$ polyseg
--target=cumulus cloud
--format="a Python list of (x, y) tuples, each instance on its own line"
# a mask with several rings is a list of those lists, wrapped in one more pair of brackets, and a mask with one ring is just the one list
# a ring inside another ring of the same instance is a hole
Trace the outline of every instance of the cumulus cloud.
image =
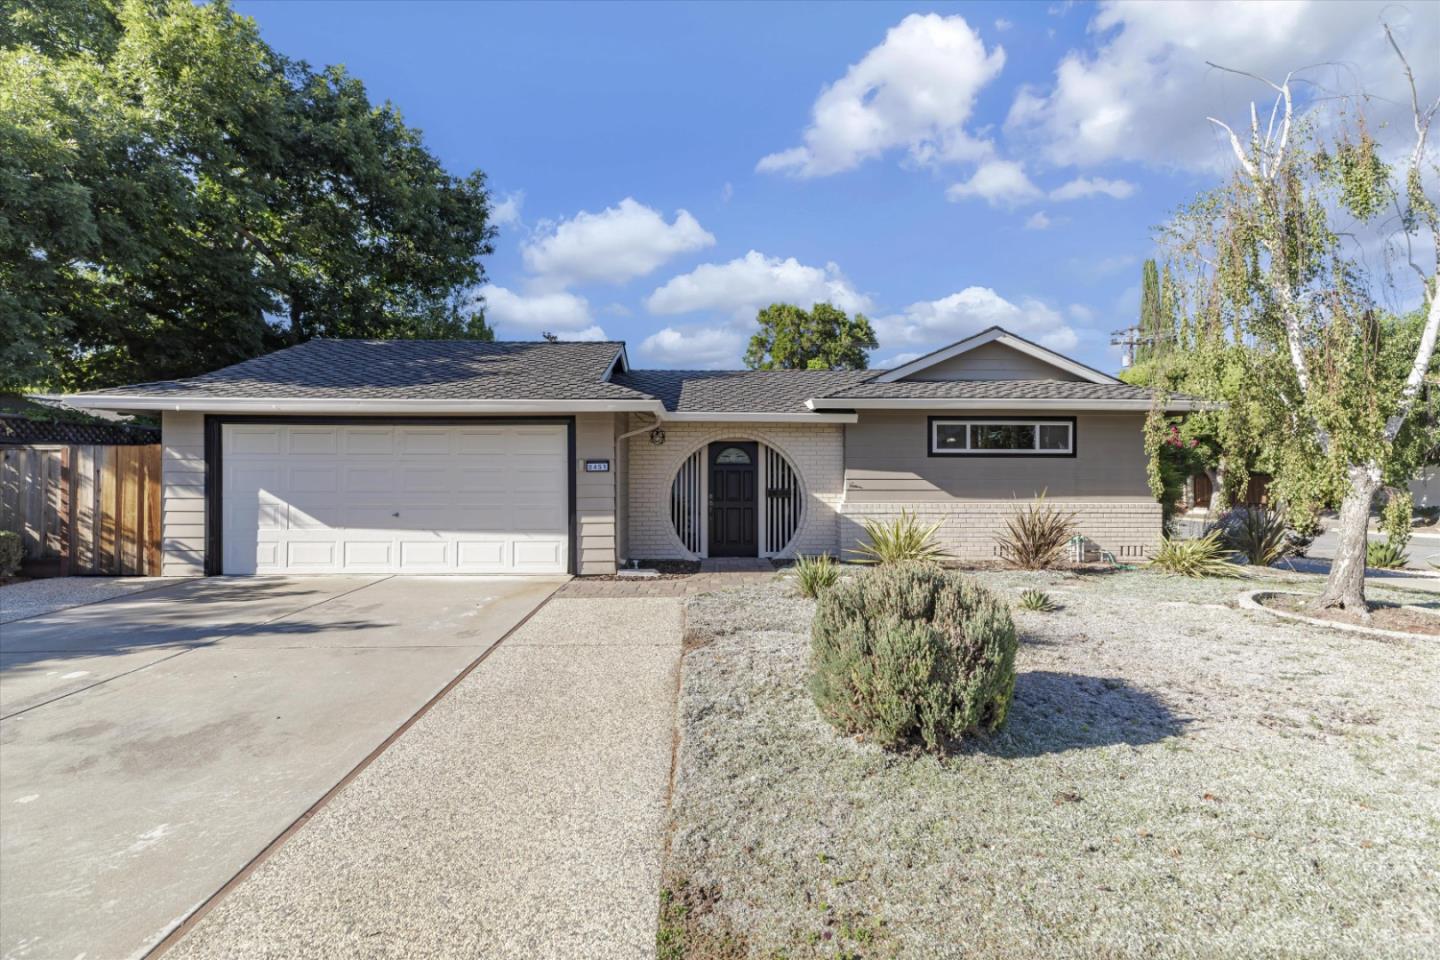
[(1207, 0), (1155, 3), (1144, 0), (1115, 0), (1101, 5), (1089, 28), (1097, 44), (1088, 50), (1072, 50), (1061, 60), (1049, 87), (1023, 89), (1014, 100), (1005, 126), (1011, 138), (1032, 142), (1050, 162), (1061, 165), (1093, 165), (1119, 160), (1138, 161), (1165, 167), (1206, 169), (1230, 162), (1229, 150), (1205, 119), (1207, 115), (1248, 125), (1250, 100), (1266, 101), (1267, 91), (1252, 80), (1209, 68), (1206, 60), (1280, 80), (1290, 71), (1321, 63), (1305, 72), (1315, 96), (1364, 90), (1384, 98), (1370, 103), (1381, 121), (1407, 109), (1409, 98), (1395, 55), (1386, 47), (1380, 17), (1391, 20), (1416, 72), (1421, 89), (1434, 89), (1440, 62), (1422, 51), (1440, 49), (1440, 22), (1431, 8), (1324, 2), (1317, 0), (1212, 3)]
[(523, 260), (537, 288), (555, 290), (586, 281), (619, 284), (650, 273), (675, 256), (712, 246), (716, 239), (688, 212), (680, 209), (671, 223), (667, 223), (660, 212), (629, 197), (597, 214), (583, 211), (572, 218), (548, 225), (522, 249)]
[(543, 331), (553, 332), (567, 339), (604, 339), (603, 331), (594, 325), (589, 305), (585, 298), (568, 292), (551, 292), (532, 295), (519, 294), (500, 286), (486, 283), (478, 292), (485, 301), (485, 317), (490, 324), (497, 327), (516, 329), (532, 336)]
[(1117, 199), (1124, 199), (1133, 195), (1137, 189), (1136, 185), (1122, 179), (1113, 179), (1078, 177), (1049, 192), (1050, 199), (1057, 201), (1064, 201), (1082, 199), (1097, 195), (1102, 195)]
[(756, 165), (760, 172), (783, 172), (802, 177), (822, 176), (845, 171), (892, 150), (904, 148), (914, 161), (925, 163), (957, 159), (976, 159), (988, 153), (989, 144), (976, 140), (965, 129), (979, 92), (1000, 73), (1006, 59), (1000, 46), (988, 52), (979, 36), (962, 17), (912, 14), (888, 31), (883, 43), (873, 48), (840, 79), (823, 89), (813, 106), (811, 122), (802, 135), (803, 145), (767, 155)]
[(669, 315), (706, 310), (718, 311), (737, 321), (753, 320), (757, 311), (774, 302), (792, 303), (808, 308), (817, 302), (827, 301), (848, 313), (870, 309), (870, 299), (855, 289), (833, 262), (819, 268), (802, 264), (794, 258), (780, 259), (752, 250), (743, 257), (724, 263), (703, 264), (689, 272), (670, 279), (647, 298), (646, 305), (652, 314)]
[(947, 200), (958, 201), (974, 198), (983, 199), (992, 206), (1015, 206), (1038, 198), (1043, 195), (1026, 174), (1021, 164), (1011, 161), (995, 159), (982, 163), (969, 180), (951, 185), (946, 192)]
[(1078, 344), (1078, 335), (1059, 312), (1035, 298), (1025, 298), (1016, 303), (1009, 301), (989, 287), (972, 286), (938, 300), (915, 302), (900, 313), (880, 318), (874, 322), (878, 338), (887, 349), (909, 346), (936, 347), (965, 338), (993, 325), (998, 325), (1052, 349), (1063, 352), (1073, 350)]
[(523, 191), (515, 191), (507, 194), (492, 206), (490, 212), (490, 222), (497, 227), (503, 227), (517, 224), (521, 222), (521, 212), (525, 195)]
[(1026, 220), (1024, 225), (1027, 230), (1044, 230), (1049, 229), (1052, 225), (1052, 221), (1045, 211), (1041, 210), (1035, 212)]
[(746, 341), (745, 335), (732, 329), (711, 327), (679, 329), (667, 326), (646, 338), (640, 345), (639, 352), (646, 360), (664, 367), (702, 369), (717, 369), (735, 366)]

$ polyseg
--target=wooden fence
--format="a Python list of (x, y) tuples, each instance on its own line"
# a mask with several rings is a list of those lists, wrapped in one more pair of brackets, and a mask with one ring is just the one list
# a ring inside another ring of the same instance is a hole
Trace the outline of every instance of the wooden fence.
[(22, 571), (31, 576), (62, 575), (159, 575), (161, 530), (161, 445), (0, 445), (0, 529), (19, 532), (26, 552)]

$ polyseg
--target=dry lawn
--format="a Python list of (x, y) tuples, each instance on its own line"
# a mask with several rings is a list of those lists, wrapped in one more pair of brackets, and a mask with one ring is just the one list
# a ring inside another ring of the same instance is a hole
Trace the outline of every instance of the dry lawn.
[[(784, 581), (692, 598), (681, 694), (681, 738), (661, 915), (661, 958), (767, 957), (1044, 958), (1087, 957), (1435, 957), (1440, 949), (1440, 646), (1388, 641), (1282, 621), (1232, 605), (1242, 582), (1188, 581), (1144, 571), (1091, 577), (1019, 573), (976, 573), (989, 587), (1012, 597), (1025, 587), (1041, 587), (1063, 606), (1055, 613), (1016, 613), (1023, 637), (1016, 696), (1006, 728), (950, 757), (890, 754), (839, 736), (819, 718), (806, 691), (810, 605)], [(1318, 589), (1317, 578), (1292, 575), (1276, 580), (1279, 589)], [(1376, 598), (1414, 602), (1415, 594), (1375, 588)]]

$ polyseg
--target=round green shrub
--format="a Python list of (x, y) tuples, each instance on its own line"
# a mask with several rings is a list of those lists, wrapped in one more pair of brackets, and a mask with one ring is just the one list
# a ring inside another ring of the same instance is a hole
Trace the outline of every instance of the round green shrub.
[(918, 737), (929, 749), (938, 750), (969, 733), (998, 727), (1004, 720), (1014, 691), (1017, 636), (1007, 604), (960, 574), (929, 564), (882, 566), (832, 586), (820, 596), (812, 628), (812, 696), (822, 715), (838, 729), (892, 748)]

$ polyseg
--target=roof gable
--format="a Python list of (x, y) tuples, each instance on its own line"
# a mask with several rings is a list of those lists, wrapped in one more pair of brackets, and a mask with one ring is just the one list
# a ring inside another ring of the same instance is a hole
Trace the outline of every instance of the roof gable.
[(872, 383), (892, 383), (900, 381), (1009, 380), (1055, 380), (1110, 384), (1121, 383), (1117, 379), (1009, 332), (995, 326), (875, 377)]

